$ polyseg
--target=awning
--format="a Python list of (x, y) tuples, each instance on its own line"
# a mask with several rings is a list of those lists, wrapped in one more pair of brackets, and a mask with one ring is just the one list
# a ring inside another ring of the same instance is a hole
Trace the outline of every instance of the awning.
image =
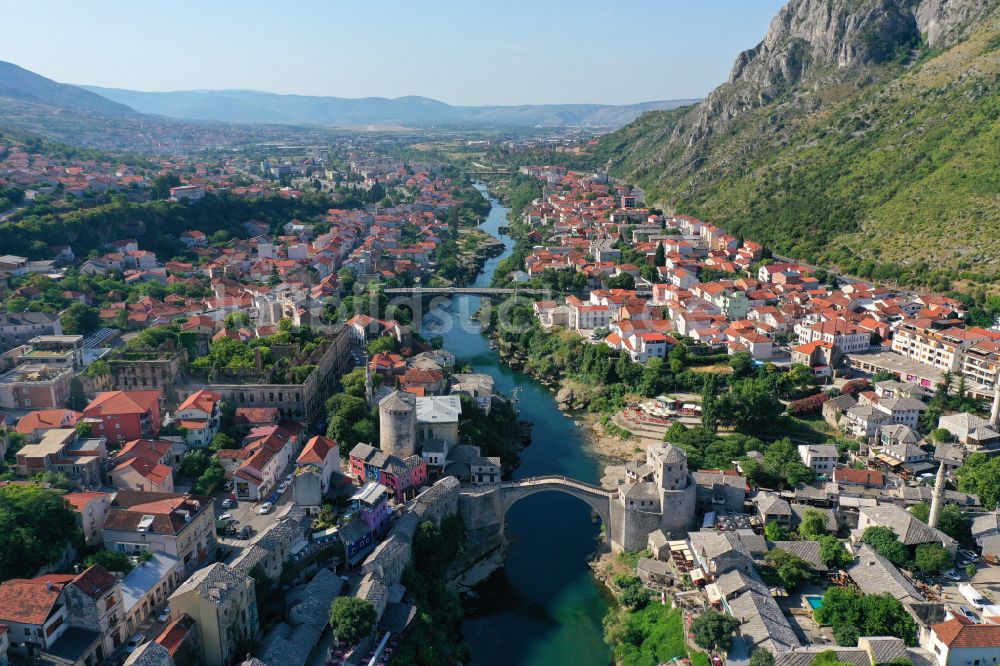
[(879, 454), (877, 457), (879, 460), (892, 467), (897, 467), (903, 463), (884, 454)]
[(690, 575), (692, 582), (695, 582), (705, 580), (705, 575), (700, 567), (697, 567), (691, 570)]

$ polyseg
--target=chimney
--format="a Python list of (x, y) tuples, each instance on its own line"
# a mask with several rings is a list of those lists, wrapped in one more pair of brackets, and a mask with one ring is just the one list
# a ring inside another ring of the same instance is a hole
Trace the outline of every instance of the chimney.
[(943, 498), (945, 479), (945, 463), (941, 459), (938, 470), (932, 497), (932, 501), (929, 516), (928, 525), (933, 528), (937, 528)]

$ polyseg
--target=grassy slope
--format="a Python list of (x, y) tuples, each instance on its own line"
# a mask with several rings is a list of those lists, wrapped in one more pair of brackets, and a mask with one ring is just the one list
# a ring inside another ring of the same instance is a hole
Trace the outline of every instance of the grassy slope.
[(968, 270), (995, 279), (1000, 275), (1000, 144), (1000, 20), (995, 18), (970, 38), (945, 52), (925, 56), (922, 61), (886, 81), (857, 87), (847, 84), (801, 92), (748, 114), (727, 133), (715, 136), (696, 169), (683, 169), (684, 145), (666, 140), (686, 116), (678, 112), (648, 114), (626, 128), (605, 138), (595, 159), (612, 159), (613, 170), (641, 182), (653, 196), (678, 212), (699, 215), (747, 237), (765, 241), (777, 250), (803, 258), (837, 262), (848, 271), (879, 278), (948, 285), (936, 268), (948, 269), (950, 278)]

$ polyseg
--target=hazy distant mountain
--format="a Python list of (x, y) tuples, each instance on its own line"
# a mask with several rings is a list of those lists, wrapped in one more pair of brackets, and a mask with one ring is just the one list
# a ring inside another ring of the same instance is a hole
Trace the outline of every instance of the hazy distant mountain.
[(83, 110), (117, 116), (122, 116), (136, 113), (126, 105), (112, 101), (102, 96), (73, 85), (58, 83), (8, 62), (0, 61), (0, 98), (6, 98), (32, 104), (39, 104), (52, 107)]
[(278, 94), (246, 90), (201, 90), (166, 92), (146, 92), (90, 86), (81, 87), (141, 112), (187, 119), (247, 123), (267, 123), (332, 126), (352, 126), (374, 124), (429, 125), (483, 125), (528, 126), (596, 125), (608, 127), (620, 127), (649, 110), (665, 110), (691, 103), (697, 100), (654, 101), (630, 105), (576, 104), (505, 106), (454, 106), (427, 97), (411, 96), (392, 99), (377, 97), (354, 99), (345, 98)]

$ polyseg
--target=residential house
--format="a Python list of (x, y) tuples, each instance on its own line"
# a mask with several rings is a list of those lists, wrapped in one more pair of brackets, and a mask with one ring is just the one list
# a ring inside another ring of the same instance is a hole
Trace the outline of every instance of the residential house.
[(215, 555), (215, 517), (213, 508), (214, 498), (187, 494), (163, 493), (123, 489), (116, 494), (108, 511), (102, 530), (105, 548), (132, 555), (162, 552), (180, 560), (186, 574), (192, 572)]
[(156, 438), (161, 427), (160, 404), (163, 395), (161, 391), (155, 391), (114, 391), (98, 393), (83, 411), (83, 416), (91, 425), (91, 435), (106, 437), (110, 445), (116, 445), (130, 440)]
[(318, 511), (330, 487), (332, 475), (341, 471), (339, 446), (335, 440), (318, 435), (309, 440), (296, 460), (296, 467), (293, 488), (295, 503), (299, 506), (312, 508)]
[(461, 414), (461, 402), (457, 394), (447, 396), (416, 397), (416, 436), (418, 444), (430, 440), (440, 440), (447, 443), (448, 449), (458, 445), (458, 434), (459, 418)]
[(142, 457), (135, 456), (122, 461), (109, 471), (108, 476), (112, 484), (117, 488), (166, 493), (172, 493), (174, 489), (172, 468), (166, 465), (148, 460)]
[(185, 440), (189, 446), (200, 447), (207, 447), (220, 427), (220, 408), (221, 396), (217, 393), (205, 389), (201, 389), (189, 395), (179, 406), (175, 414), (175, 418), (178, 425), (185, 430)]
[(977, 623), (960, 614), (955, 614), (948, 620), (931, 626), (927, 648), (937, 660), (938, 666), (969, 666), (993, 664), (1000, 661), (1000, 625), (991, 622), (985, 623)]
[(223, 563), (215, 563), (196, 572), (169, 596), (172, 619), (176, 620), (185, 615), (189, 616), (197, 627), (200, 635), (201, 657), (200, 662), (205, 666), (228, 666), (241, 656), (237, 651), (244, 645), (258, 636), (260, 630), (254, 579), (248, 575), (237, 571)]
[(44, 434), (50, 430), (73, 428), (81, 417), (83, 413), (72, 410), (61, 409), (42, 410), (32, 411), (22, 417), (15, 426), (15, 431), (23, 435), (30, 442), (39, 442)]
[(875, 506), (864, 506), (860, 508), (858, 527), (858, 535), (862, 533), (868, 526), (881, 526), (891, 528), (905, 546), (914, 546), (925, 543), (937, 543), (943, 545), (953, 556), (957, 549), (958, 545), (956, 541), (936, 528), (930, 527), (918, 519), (911, 513), (900, 507), (893, 504), (882, 504)]
[(70, 619), (71, 626), (98, 634), (102, 641), (94, 656), (99, 660), (110, 657), (114, 652), (127, 638), (122, 591), (122, 586), (117, 577), (99, 565), (93, 565), (76, 576), (64, 589), (64, 599)]
[(53, 429), (46, 432), (39, 443), (26, 445), (16, 452), (16, 468), (19, 475), (29, 477), (48, 471), (64, 474), (83, 488), (100, 486), (103, 479), (103, 462), (108, 458), (105, 438), (80, 438), (75, 429)]
[(838, 461), (839, 455), (836, 445), (798, 445), (798, 450), (800, 458), (803, 464), (814, 470), (817, 474), (829, 476), (833, 471)]
[(147, 620), (157, 614), (160, 607), (185, 577), (183, 564), (179, 559), (164, 552), (154, 552), (148, 560), (139, 562), (133, 570), (124, 576), (121, 582), (126, 632), (130, 636), (139, 631)]
[(104, 492), (71, 492), (64, 495), (64, 499), (69, 503), (75, 514), (77, 523), (84, 535), (85, 543), (92, 546), (101, 543), (102, 537), (101, 531), (106, 515), (111, 503), (112, 495)]

